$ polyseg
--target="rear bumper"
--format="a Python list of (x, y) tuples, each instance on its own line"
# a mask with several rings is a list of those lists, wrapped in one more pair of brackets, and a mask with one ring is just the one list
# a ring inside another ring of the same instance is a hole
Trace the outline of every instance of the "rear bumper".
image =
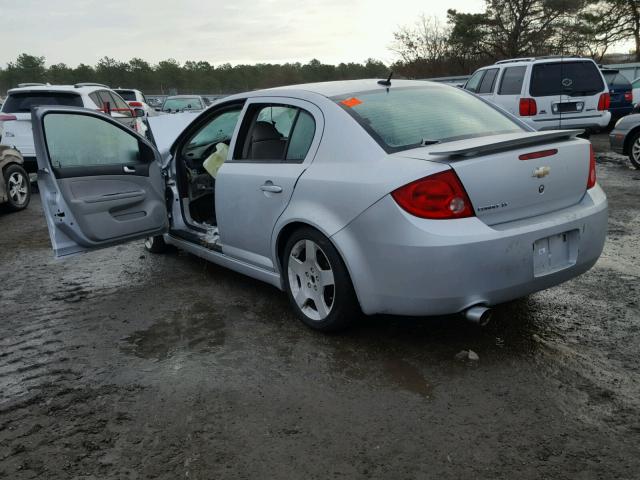
[[(371, 207), (347, 227), (331, 237), (347, 265), (361, 306), (365, 314), (383, 313), (420, 316), (458, 313), (475, 304), (496, 305), (559, 284), (585, 272), (593, 266), (602, 252), (607, 230), (607, 201), (604, 193), (598, 185), (587, 192), (580, 203), (569, 208), (532, 218), (489, 227), (477, 218), (443, 221), (424, 220), (408, 215), (388, 196)], [(554, 272), (535, 276), (533, 246), (537, 240), (576, 230), (578, 235), (577, 252), (572, 264)]]
[(539, 119), (531, 118), (521, 118), (527, 123), (535, 129), (540, 131), (545, 130), (570, 129), (584, 129), (590, 132), (597, 132), (607, 127), (611, 119), (611, 112), (607, 111), (581, 116), (571, 116), (568, 114), (562, 118)]

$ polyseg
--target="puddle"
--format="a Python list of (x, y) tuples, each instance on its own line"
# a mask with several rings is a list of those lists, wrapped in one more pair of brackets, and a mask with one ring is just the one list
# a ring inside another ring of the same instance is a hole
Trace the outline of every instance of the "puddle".
[(204, 352), (223, 345), (226, 339), (225, 324), (223, 316), (213, 310), (211, 306), (196, 305), (187, 311), (176, 312), (172, 319), (159, 321), (146, 330), (137, 331), (125, 339), (126, 345), (122, 346), (121, 351), (141, 358), (163, 360), (171, 357), (179, 352), (188, 351)]

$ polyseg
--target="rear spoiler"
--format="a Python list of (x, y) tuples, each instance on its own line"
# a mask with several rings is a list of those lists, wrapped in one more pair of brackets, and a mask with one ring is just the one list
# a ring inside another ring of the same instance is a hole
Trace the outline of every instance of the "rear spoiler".
[(482, 137), (482, 141), (478, 145), (449, 150), (435, 151), (430, 151), (429, 154), (436, 156), (461, 157), (466, 157), (479, 155), (501, 151), (514, 149), (519, 147), (530, 146), (547, 143), (553, 140), (566, 140), (574, 138), (578, 135), (584, 133), (584, 130), (578, 129), (572, 130), (563, 130), (544, 132), (538, 132), (528, 133), (518, 137), (505, 140), (500, 140), (493, 143), (486, 143), (488, 137)]

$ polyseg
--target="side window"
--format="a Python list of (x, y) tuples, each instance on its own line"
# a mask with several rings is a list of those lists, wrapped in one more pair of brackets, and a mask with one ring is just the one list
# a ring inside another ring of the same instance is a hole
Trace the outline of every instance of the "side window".
[(484, 69), (483, 71), (478, 71), (474, 74), (472, 76), (467, 82), (466, 86), (465, 84), (465, 89), (472, 92), (477, 92), (481, 81), (485, 73)]
[(114, 108), (119, 114), (124, 116), (131, 117), (132, 113), (129, 106), (117, 93), (113, 92), (108, 92), (113, 99), (113, 104)]
[(114, 102), (112, 98), (107, 91), (99, 91), (97, 92), (96, 92), (99, 98), (100, 102), (99, 107), (103, 108), (105, 103), (109, 103), (111, 109), (116, 108)]
[(238, 143), (242, 145), (241, 153), (234, 158), (244, 160), (269, 161), (282, 162), (285, 158), (290, 134), (299, 110), (294, 107), (279, 105), (255, 105), (247, 111), (245, 118), (250, 120), (243, 127), (243, 141)]
[(483, 94), (485, 93), (489, 93), (493, 92), (495, 82), (499, 69), (488, 69), (481, 83), (477, 93)]
[(214, 118), (200, 130), (191, 139), (187, 145), (188, 149), (196, 148), (208, 145), (216, 144), (221, 142), (229, 144), (242, 109), (241, 105), (232, 107), (228, 110), (224, 111)]
[(312, 116), (305, 111), (301, 110), (300, 111), (291, 134), (285, 160), (295, 162), (302, 162), (305, 158), (313, 141), (315, 133), (315, 122)]
[(500, 84), (498, 95), (517, 95), (521, 94), (524, 79), (527, 66), (519, 66), (517, 67), (510, 67), (505, 69)]
[(633, 88), (640, 88), (640, 79), (638, 79), (636, 80), (632, 83)]
[(143, 163), (149, 163), (141, 159), (141, 146), (136, 138), (122, 129), (104, 120), (87, 115), (60, 113), (50, 113), (45, 116), (43, 122), (49, 154), (53, 168), (112, 165), (127, 165)]
[(102, 101), (99, 95), (98, 96), (98, 92), (94, 92), (90, 94), (89, 95), (90, 99), (94, 102), (99, 109), (102, 109), (103, 107)]

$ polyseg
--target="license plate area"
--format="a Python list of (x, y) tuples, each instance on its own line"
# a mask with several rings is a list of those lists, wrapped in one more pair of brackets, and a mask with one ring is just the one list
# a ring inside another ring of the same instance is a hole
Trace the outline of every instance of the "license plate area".
[(534, 242), (533, 247), (533, 255), (534, 277), (539, 277), (551, 274), (575, 265), (578, 253), (579, 237), (579, 230), (576, 229), (540, 239)]
[(584, 102), (562, 102), (558, 103), (554, 103), (552, 106), (553, 113), (574, 113), (581, 112), (584, 107)]

